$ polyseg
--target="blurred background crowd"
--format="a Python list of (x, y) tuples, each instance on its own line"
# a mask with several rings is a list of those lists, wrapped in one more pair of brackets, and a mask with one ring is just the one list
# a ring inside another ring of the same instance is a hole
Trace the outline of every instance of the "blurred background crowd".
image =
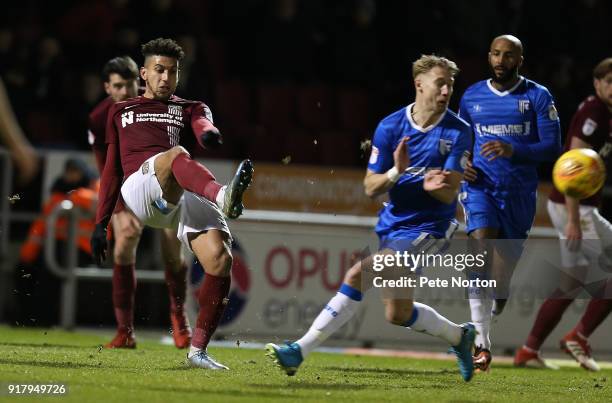
[(247, 155), (258, 160), (279, 161), (287, 156), (300, 163), (358, 166), (365, 165), (359, 143), (370, 136), (378, 120), (408, 103), (413, 96), (410, 63), (423, 53), (434, 53), (454, 59), (461, 69), (451, 106), (455, 110), (465, 87), (488, 76), (487, 53), (491, 38), (504, 32), (518, 35), (525, 47), (524, 75), (547, 86), (556, 100), (564, 129), (580, 100), (592, 92), (591, 68), (610, 53), (609, 21), (612, 3), (604, 0), (569, 0), (528, 2), (524, 0), (491, 1), (481, 0), (419, 2), (395, 0), (140, 0), (59, 0), (51, 2), (25, 0), (4, 4), (0, 37), (0, 71), (18, 118), (29, 140), (38, 148), (88, 150), (86, 131), (87, 114), (104, 96), (100, 73), (101, 67), (109, 58), (125, 54), (142, 63), (138, 45), (159, 35), (177, 39), (186, 50), (177, 96), (202, 100), (211, 106), (216, 123), (225, 136), (227, 146), (214, 153), (212, 157), (241, 158)]

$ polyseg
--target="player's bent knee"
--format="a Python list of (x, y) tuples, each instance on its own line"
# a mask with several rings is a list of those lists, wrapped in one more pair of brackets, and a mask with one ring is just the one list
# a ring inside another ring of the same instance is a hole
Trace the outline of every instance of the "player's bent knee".
[(170, 164), (177, 157), (180, 155), (184, 154), (190, 157), (190, 153), (182, 146), (175, 146), (166, 152), (166, 153), (170, 159)]

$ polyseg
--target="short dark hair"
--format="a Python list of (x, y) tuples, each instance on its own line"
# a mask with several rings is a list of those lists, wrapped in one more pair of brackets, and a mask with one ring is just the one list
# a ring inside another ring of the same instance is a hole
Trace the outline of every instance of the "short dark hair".
[(178, 61), (182, 60), (185, 55), (184, 51), (179, 44), (175, 41), (171, 39), (167, 38), (158, 38), (150, 41), (146, 43), (141, 46), (141, 50), (142, 54), (145, 59), (149, 56), (157, 55), (169, 57), (177, 59)]
[(610, 57), (603, 60), (599, 63), (596, 66), (593, 71), (593, 77), (596, 79), (601, 79), (605, 77), (608, 73), (612, 71), (612, 57)]
[(104, 66), (102, 72), (103, 82), (110, 82), (110, 75), (114, 73), (118, 74), (124, 79), (128, 80), (135, 79), (139, 77), (139, 70), (137, 65), (133, 59), (128, 56), (123, 56), (119, 57), (116, 57), (108, 61)]

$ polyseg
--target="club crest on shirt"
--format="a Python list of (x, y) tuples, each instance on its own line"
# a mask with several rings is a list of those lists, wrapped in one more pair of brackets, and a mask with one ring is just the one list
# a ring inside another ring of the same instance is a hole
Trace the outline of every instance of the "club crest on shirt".
[(121, 114), (121, 123), (123, 128), (127, 127), (126, 126), (134, 123), (134, 113), (133, 111), (129, 111)]
[(448, 139), (440, 139), (439, 144), (439, 153), (442, 155), (447, 155), (451, 150), (452, 145), (453, 141)]
[(530, 110), (530, 104), (529, 100), (519, 100), (518, 103), (518, 109), (521, 114), (523, 114), (529, 110)]
[(597, 122), (589, 118), (587, 118), (584, 123), (582, 127), (582, 132), (585, 136), (589, 136), (593, 134), (597, 128)]

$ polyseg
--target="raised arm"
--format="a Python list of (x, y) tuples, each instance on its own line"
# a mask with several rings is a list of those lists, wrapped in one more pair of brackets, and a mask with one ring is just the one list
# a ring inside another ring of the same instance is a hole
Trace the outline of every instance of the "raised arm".
[(191, 117), (191, 127), (198, 143), (205, 149), (213, 149), (218, 147), (223, 144), (222, 137), (218, 129), (214, 125), (211, 111), (204, 103), (197, 103), (194, 107)]
[[(396, 183), (409, 165), (410, 161), (407, 148), (408, 137), (404, 137), (400, 141), (398, 145), (392, 154), (392, 159), (393, 165), (390, 169), (383, 173), (378, 173), (374, 170), (368, 169), (364, 181), (364, 186), (365, 192), (368, 197), (375, 197), (385, 193)], [(373, 146), (371, 161), (375, 158), (380, 158), (380, 166), (385, 166), (389, 163), (382, 160), (389, 157), (383, 157), (374, 153), (380, 154), (381, 150), (377, 147)]]

